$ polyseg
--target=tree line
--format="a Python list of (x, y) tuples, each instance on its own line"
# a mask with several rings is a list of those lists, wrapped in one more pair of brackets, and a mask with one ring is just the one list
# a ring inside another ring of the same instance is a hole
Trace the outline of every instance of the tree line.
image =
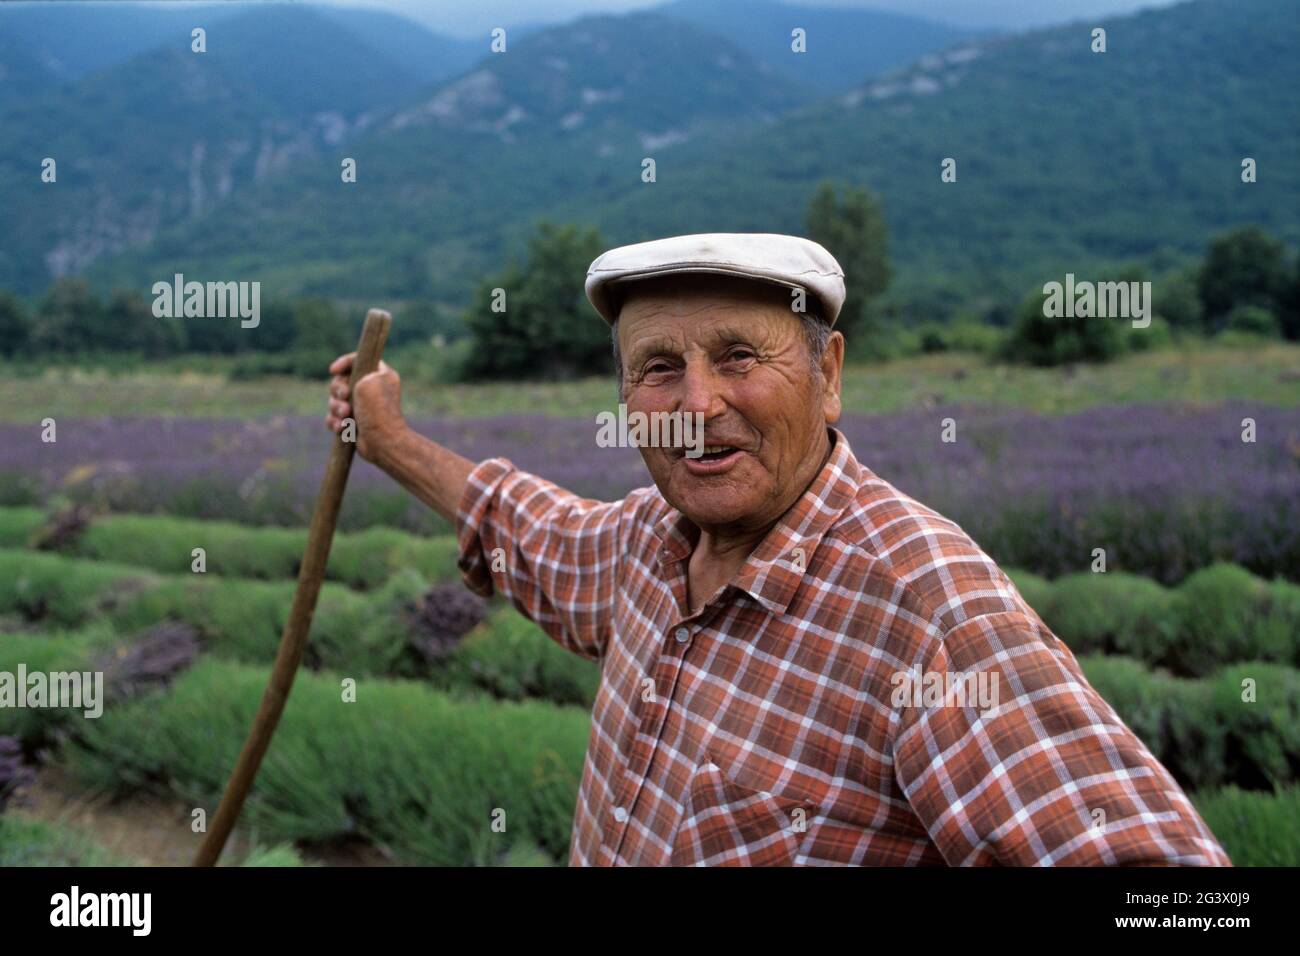
[[(1239, 334), (1300, 339), (1300, 260), (1279, 240), (1254, 225), (1235, 229), (1212, 240), (1202, 260), (1154, 281), (1152, 326), (1139, 331), (1114, 318), (1045, 316), (1040, 289), (1021, 302), (999, 305), (976, 319), (906, 315), (887, 298), (892, 275), (887, 228), (879, 202), (867, 188), (822, 181), (806, 209), (804, 234), (826, 246), (846, 270), (846, 299), (836, 327), (845, 333), (852, 357), (869, 359), (943, 350), (982, 351), (1007, 360), (1043, 365), (1106, 360), (1127, 350), (1157, 347), (1179, 335)], [(424, 347), (436, 336), (456, 343), (439, 363), (439, 374), (457, 380), (567, 378), (611, 371), (609, 333), (586, 300), (582, 285), (590, 262), (611, 245), (594, 227), (540, 220), (528, 240), (522, 257), (481, 278), (461, 313), (423, 300), (398, 305), (390, 347)], [(14, 296), (0, 292), (0, 354), (71, 359), (106, 353), (131, 353), (154, 359), (183, 354), (236, 356), (234, 375), (294, 374), (317, 378), (332, 357), (353, 347), (362, 310), (345, 311), (331, 300), (307, 297), (266, 303), (255, 329), (225, 318), (156, 318), (150, 299), (136, 290), (116, 290), (102, 301), (83, 279), (61, 277), (31, 309)], [(1103, 280), (1144, 281), (1144, 269), (1133, 265)]]

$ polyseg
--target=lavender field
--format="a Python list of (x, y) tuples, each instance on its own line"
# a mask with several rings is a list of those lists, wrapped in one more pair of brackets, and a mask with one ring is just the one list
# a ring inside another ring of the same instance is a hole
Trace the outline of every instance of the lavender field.
[[(881, 415), (848, 414), (840, 423), (860, 461), (905, 492), (954, 519), (999, 561), (1052, 577), (1088, 566), (1093, 548), (1106, 547), (1109, 567), (1142, 573), (1171, 584), (1218, 559), (1240, 564), (1262, 575), (1300, 577), (1300, 409), (1231, 401), (1211, 407), (1173, 404), (1106, 406), (1057, 417), (991, 406), (957, 407)], [(316, 417), (292, 416), (251, 419), (98, 418), (60, 421), (56, 443), (44, 443), (32, 427), (0, 423), (0, 504), (33, 504), (59, 496), (114, 511), (148, 512), (289, 526), (306, 524), (330, 441)], [(512, 415), (470, 419), (416, 419), (415, 427), (473, 460), (499, 456), (585, 496), (609, 500), (651, 482), (636, 450), (597, 448), (595, 419)], [(382, 523), (425, 533), (440, 530), (437, 519), (368, 463), (357, 462), (342, 521), (349, 530)], [(943, 421), (956, 422), (956, 441), (941, 441)], [(1242, 441), (1244, 419), (1255, 422), (1255, 442)]]
[[(1060, 406), (1010, 385), (999, 403), (966, 396), (946, 401), (934, 375), (907, 411), (853, 399), (839, 425), (862, 463), (907, 494), (955, 520), (1023, 585), (1038, 611), (1077, 654), (1090, 680), (1178, 778), (1239, 865), (1299, 865), (1296, 714), (1300, 713), (1300, 586), (1300, 558), (1300, 405), (1277, 390), (1292, 379), (1274, 373), (1263, 396), (1228, 382), (1187, 396), (1138, 401), (1113, 386), (1106, 402)], [(0, 662), (140, 656), (171, 634), (202, 648), (146, 696), (113, 702), (100, 725), (0, 720), (0, 805), (11, 791), (15, 809), (0, 814), (0, 861), (49, 862), (87, 863), (108, 850), (127, 863), (184, 863), (193, 855), (187, 808), (213, 804), (249, 723), (287, 610), (300, 538), (247, 526), (305, 527), (332, 439), (311, 407), (316, 385), (275, 414), (244, 408), (225, 417), (197, 417), (196, 410), (88, 401), (53, 412), (25, 400), (0, 415), (0, 505), (7, 508), (10, 548), (0, 559)], [(336, 544), (337, 567), (313, 627), (312, 646), (270, 768), (264, 801), (237, 853), (255, 860), (254, 834), (277, 842), (287, 862), (534, 865), (564, 861), (597, 673), (508, 608), (477, 607), (464, 623), (451, 538), (423, 539), (380, 529)], [(595, 387), (549, 386), (517, 399), (536, 414), (506, 414), (471, 401), (458, 416), (440, 411), (438, 390), (412, 388), (413, 426), (473, 460), (499, 456), (585, 496), (610, 500), (651, 482), (637, 450), (598, 448)], [(345, 531), (394, 528), (430, 537), (448, 529), (374, 466), (356, 461), (341, 520)], [(533, 818), (518, 847), (485, 856), (452, 821), (485, 775)], [(384, 711), (384, 735), (411, 744), (401, 753), (377, 746), (374, 726), (341, 719), (329, 666), (369, 672), (367, 692)], [(325, 767), (310, 768), (323, 738), (346, 761), (372, 760), (373, 790), (357, 796), (350, 777), (305, 800), (289, 780), (330, 778)], [(205, 542), (214, 562), (210, 579), (187, 573), (193, 541)], [(1267, 707), (1242, 706), (1239, 687), (1244, 678), (1260, 682)], [(394, 780), (413, 793), (439, 788), (397, 808), (388, 804)], [(854, 375), (878, 397), (889, 370)], [(57, 414), (57, 441), (42, 442), (40, 419)], [(112, 806), (86, 811), (86, 793), (114, 794)], [(1106, 575), (1086, 573), (1097, 548), (1106, 552)], [(162, 516), (145, 522), (107, 517), (131, 512)], [(492, 749), (509, 740), (510, 758)]]

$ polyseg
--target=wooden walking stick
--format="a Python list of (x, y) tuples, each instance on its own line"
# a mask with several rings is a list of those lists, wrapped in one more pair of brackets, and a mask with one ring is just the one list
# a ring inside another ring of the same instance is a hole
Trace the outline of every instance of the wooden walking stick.
[[(312, 618), (326, 568), (337, 520), (356, 446), (336, 435), (316, 503), (292, 606), (283, 631), (280, 647), (261, 704), (211, 825), (194, 860), (194, 866), (215, 866), (234, 826), (279, 721), (305, 650)], [(351, 387), (377, 368), (392, 320), (388, 312), (372, 308), (367, 314), (350, 376)]]

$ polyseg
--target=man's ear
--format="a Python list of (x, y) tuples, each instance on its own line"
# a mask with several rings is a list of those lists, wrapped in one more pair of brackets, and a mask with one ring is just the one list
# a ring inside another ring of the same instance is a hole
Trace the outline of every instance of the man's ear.
[(833, 331), (829, 338), (821, 362), (821, 368), (825, 385), (823, 398), (825, 419), (829, 425), (837, 422), (842, 412), (841, 399), (842, 375), (845, 349), (845, 341), (841, 332)]

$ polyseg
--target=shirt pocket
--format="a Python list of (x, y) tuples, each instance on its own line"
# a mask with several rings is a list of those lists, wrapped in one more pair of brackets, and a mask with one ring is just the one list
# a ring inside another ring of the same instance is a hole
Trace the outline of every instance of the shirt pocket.
[(788, 792), (775, 793), (763, 787), (766, 782), (747, 770), (742, 763), (724, 767), (716, 757), (707, 754), (690, 779), (681, 821), (671, 842), (670, 863), (675, 866), (789, 866), (794, 864), (810, 822), (817, 815), (817, 801), (807, 796)]

